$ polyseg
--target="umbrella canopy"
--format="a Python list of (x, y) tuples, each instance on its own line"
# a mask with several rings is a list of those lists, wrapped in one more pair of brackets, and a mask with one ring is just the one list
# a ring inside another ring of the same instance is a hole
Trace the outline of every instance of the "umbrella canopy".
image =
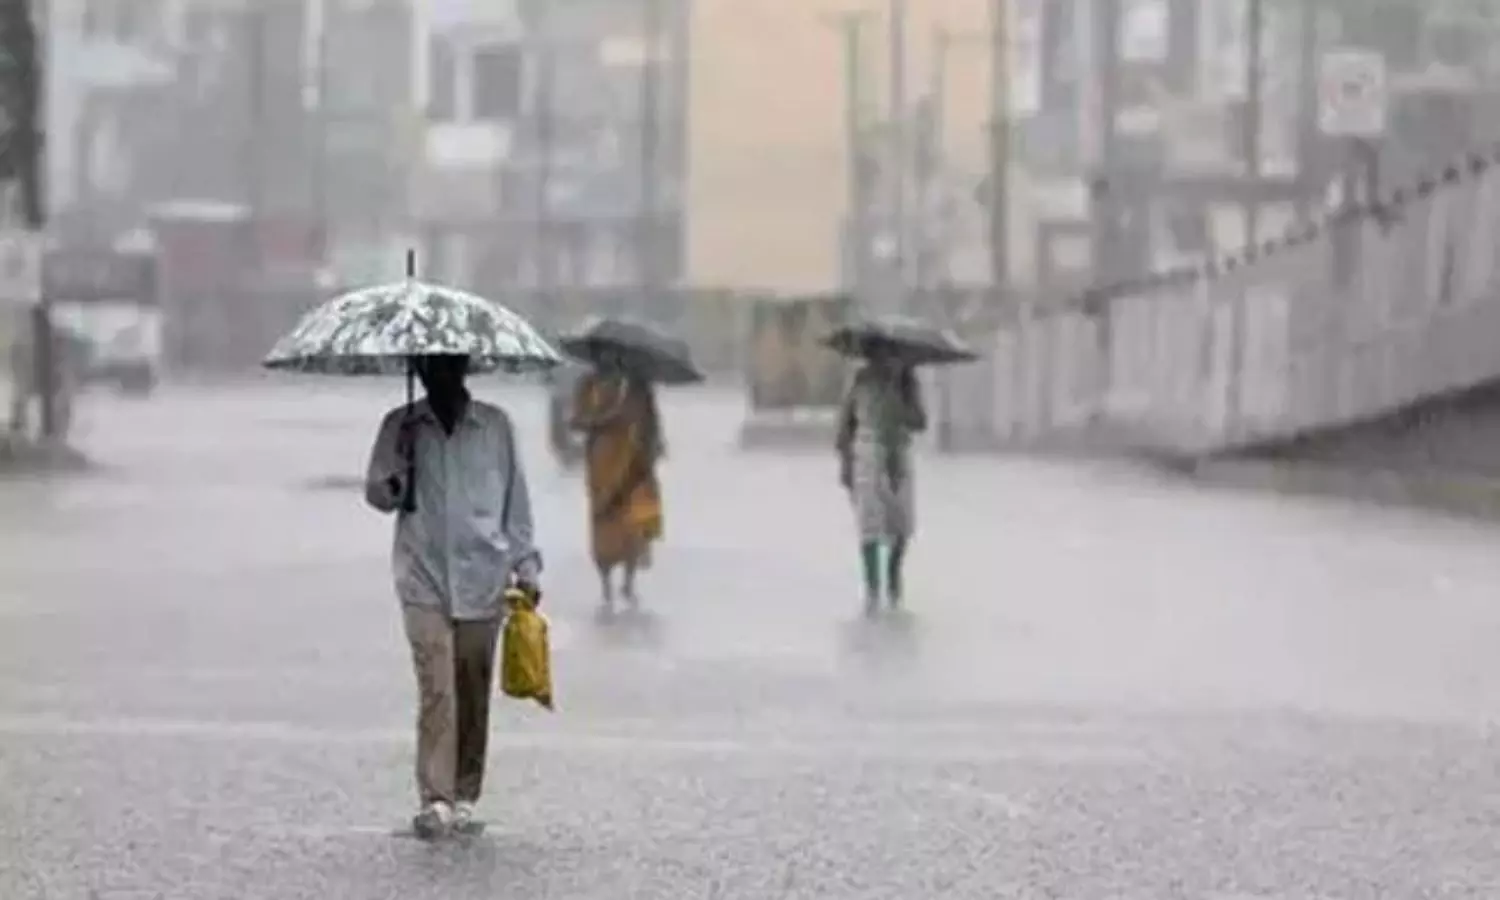
[(596, 317), (586, 321), (583, 325), (559, 338), (559, 343), (567, 353), (596, 365), (612, 352), (618, 356), (621, 367), (647, 380), (668, 384), (683, 384), (701, 382), (704, 377), (691, 360), (691, 353), (685, 341), (665, 334), (654, 327), (632, 320), (610, 317)]
[(978, 356), (950, 331), (916, 319), (900, 316), (881, 316), (846, 324), (836, 329), (823, 340), (826, 345), (845, 355), (865, 357), (882, 353), (894, 355), (911, 365), (960, 363), (974, 361)]
[(400, 374), (407, 371), (407, 359), (412, 356), (467, 355), (471, 373), (499, 371), (511, 373), (547, 371), (565, 360), (527, 321), (503, 306), (459, 289), (409, 278), (403, 281), (358, 289), (335, 298), (306, 314), (293, 330), (279, 341), (262, 363), (266, 368), (320, 374), (349, 375)]

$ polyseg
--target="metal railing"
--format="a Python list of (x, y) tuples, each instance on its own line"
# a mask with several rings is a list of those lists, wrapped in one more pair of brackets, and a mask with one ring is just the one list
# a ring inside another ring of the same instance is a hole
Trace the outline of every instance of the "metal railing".
[(1500, 166), (1495, 157), (1471, 156), (1372, 207), (1333, 212), (1248, 256), (1155, 277), (1148, 286), (1116, 293), (1095, 316), (1079, 308), (1026, 309), (988, 338), (984, 362), (945, 373), (947, 431), (954, 447), (1024, 448), (1071, 436), (1082, 442), (1193, 457), (1274, 442), (1391, 413), (1425, 398), (1456, 392), (1500, 377)]

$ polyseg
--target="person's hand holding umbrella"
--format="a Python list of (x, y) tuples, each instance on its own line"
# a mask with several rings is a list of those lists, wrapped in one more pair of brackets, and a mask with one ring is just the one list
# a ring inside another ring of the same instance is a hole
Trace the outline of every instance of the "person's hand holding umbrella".
[(401, 497), (401, 511), (406, 512), (415, 512), (415, 428), (411, 419), (407, 418), (401, 423), (396, 440), (396, 454), (401, 463), (400, 470), (388, 477), (387, 484), (392, 496)]

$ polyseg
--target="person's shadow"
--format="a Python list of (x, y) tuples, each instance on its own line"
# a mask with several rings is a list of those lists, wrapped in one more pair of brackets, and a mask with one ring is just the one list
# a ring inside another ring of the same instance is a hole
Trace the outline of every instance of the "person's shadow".
[(604, 646), (624, 650), (659, 650), (665, 643), (664, 622), (659, 614), (649, 609), (624, 606), (609, 607), (599, 606), (594, 613), (595, 634)]
[(919, 661), (921, 646), (921, 622), (908, 610), (883, 610), (873, 615), (861, 615), (846, 624), (843, 629), (842, 642), (846, 659), (862, 670), (893, 675), (898, 675)]

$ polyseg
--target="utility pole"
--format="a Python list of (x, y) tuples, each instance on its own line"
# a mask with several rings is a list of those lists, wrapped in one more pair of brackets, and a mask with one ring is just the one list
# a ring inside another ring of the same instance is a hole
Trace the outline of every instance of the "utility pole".
[[(1263, 0), (1247, 0), (1246, 76), (1246, 99), (1242, 153), (1245, 158), (1244, 244), (1247, 249), (1259, 243), (1259, 225), (1261, 178), (1262, 84)], [(1225, 404), (1228, 427), (1233, 430), (1242, 414), (1244, 386), (1245, 331), (1247, 319), (1246, 298), (1241, 294), (1232, 298), (1230, 306), (1230, 335)]]
[(553, 328), (559, 326), (556, 300), (554, 254), (551, 244), (553, 227), (551, 197), (555, 147), (555, 92), (556, 56), (548, 21), (550, 17), (545, 3), (537, 5), (539, 18), (533, 36), (536, 81), (533, 99), (534, 134), (536, 142), (533, 253), (533, 265), (540, 318)]
[[(40, 241), (45, 228), (45, 121), (48, 91), (47, 74), (50, 11), (46, 0), (6, 0), (0, 11), (0, 104), (6, 124), (0, 142), (0, 155), (6, 178), (15, 186), (8, 196), (18, 203), (21, 222), (33, 238)], [(33, 382), (41, 401), (41, 432), (44, 443), (55, 444), (65, 436), (59, 402), (58, 356), (51, 303), (44, 289), (31, 311)]]
[(1113, 335), (1108, 292), (1121, 276), (1120, 194), (1112, 180), (1118, 176), (1118, 124), (1120, 101), (1120, 35), (1121, 13), (1119, 0), (1092, 0), (1092, 53), (1094, 64), (1091, 74), (1097, 94), (1098, 158), (1090, 193), (1094, 285), (1107, 293), (1097, 298), (1093, 310), (1097, 323), (1098, 348), (1097, 405), (1093, 412), (1096, 423), (1106, 415), (1113, 361)]
[(329, 52), (331, 48), (330, 34), (336, 22), (335, 0), (321, 0), (316, 4), (317, 26), (316, 45), (317, 65), (315, 76), (317, 100), (315, 125), (317, 148), (314, 189), (320, 254), (324, 265), (328, 262), (332, 241), (332, 216), (329, 184), (330, 164), (329, 158), (330, 100), (328, 95), (331, 87)]
[(1302, 0), (1299, 42), (1299, 66), (1298, 141), (1298, 184), (1296, 210), (1299, 222), (1306, 223), (1321, 196), (1321, 175), (1318, 148), (1318, 84), (1319, 0)]
[[(923, 157), (929, 164), (921, 174), (919, 185), (924, 227), (918, 281), (928, 313), (945, 326), (951, 324), (949, 234), (942, 234), (937, 241), (931, 241), (925, 227), (932, 196), (934, 173), (941, 177), (946, 165), (946, 107), (949, 54), (955, 42), (955, 34), (940, 27), (934, 36), (931, 82), (929, 87), (927, 133)], [(939, 450), (950, 453), (954, 448), (953, 415), (953, 389), (951, 373), (942, 372), (937, 382), (939, 417), (936, 430)], [(946, 220), (946, 201), (941, 207)], [(929, 260), (935, 272), (928, 273)]]
[(656, 237), (658, 212), (660, 137), (660, 63), (662, 20), (661, 0), (640, 0), (642, 16), (641, 28), (643, 49), (640, 89), (640, 203), (638, 230), (639, 315), (648, 320), (661, 288), (660, 262)]
[(906, 0), (889, 0), (889, 43), (890, 90), (889, 105), (890, 129), (890, 225), (892, 245), (892, 262), (895, 274), (894, 283), (898, 292), (896, 306), (898, 310), (904, 310), (908, 299), (908, 237), (907, 194), (910, 160), (907, 131), (908, 106), (906, 82)]
[(847, 11), (830, 17), (829, 24), (839, 30), (842, 38), (845, 97), (845, 128), (847, 183), (846, 210), (846, 257), (848, 261), (847, 283), (858, 304), (869, 303), (871, 234), (869, 224), (870, 200), (867, 189), (869, 168), (864, 77), (863, 40), (870, 13), (863, 11)]
[(1263, 11), (1263, 0), (1247, 0), (1246, 110), (1243, 143), (1248, 189), (1245, 195), (1244, 214), (1245, 242), (1248, 247), (1258, 243), (1259, 237), (1260, 192), (1262, 179), (1261, 156), (1261, 138), (1263, 111), (1262, 47), (1264, 34)]
[(913, 259), (913, 281), (924, 311), (931, 311), (933, 300), (938, 298), (937, 283), (941, 281), (947, 250), (945, 236), (933, 234), (931, 228), (935, 187), (940, 187), (945, 157), (945, 104), (949, 58), (957, 36), (947, 29), (939, 28), (933, 34), (932, 65), (914, 157), (914, 190), (917, 206)]
[(265, 94), (268, 12), (263, 2), (248, 5), (240, 15), (247, 31), (245, 45), (247, 56), (247, 121), (249, 129), (243, 147), (243, 176), (246, 182), (247, 202), (254, 228), (250, 251), (250, 265), (259, 272), (264, 264), (265, 164)]
[(1009, 0), (990, 0), (990, 74), (989, 197), (989, 243), (991, 280), (997, 299), (1005, 297), (1010, 275), (1009, 250), (1009, 152), (1010, 138), (1009, 115), (1010, 97)]

